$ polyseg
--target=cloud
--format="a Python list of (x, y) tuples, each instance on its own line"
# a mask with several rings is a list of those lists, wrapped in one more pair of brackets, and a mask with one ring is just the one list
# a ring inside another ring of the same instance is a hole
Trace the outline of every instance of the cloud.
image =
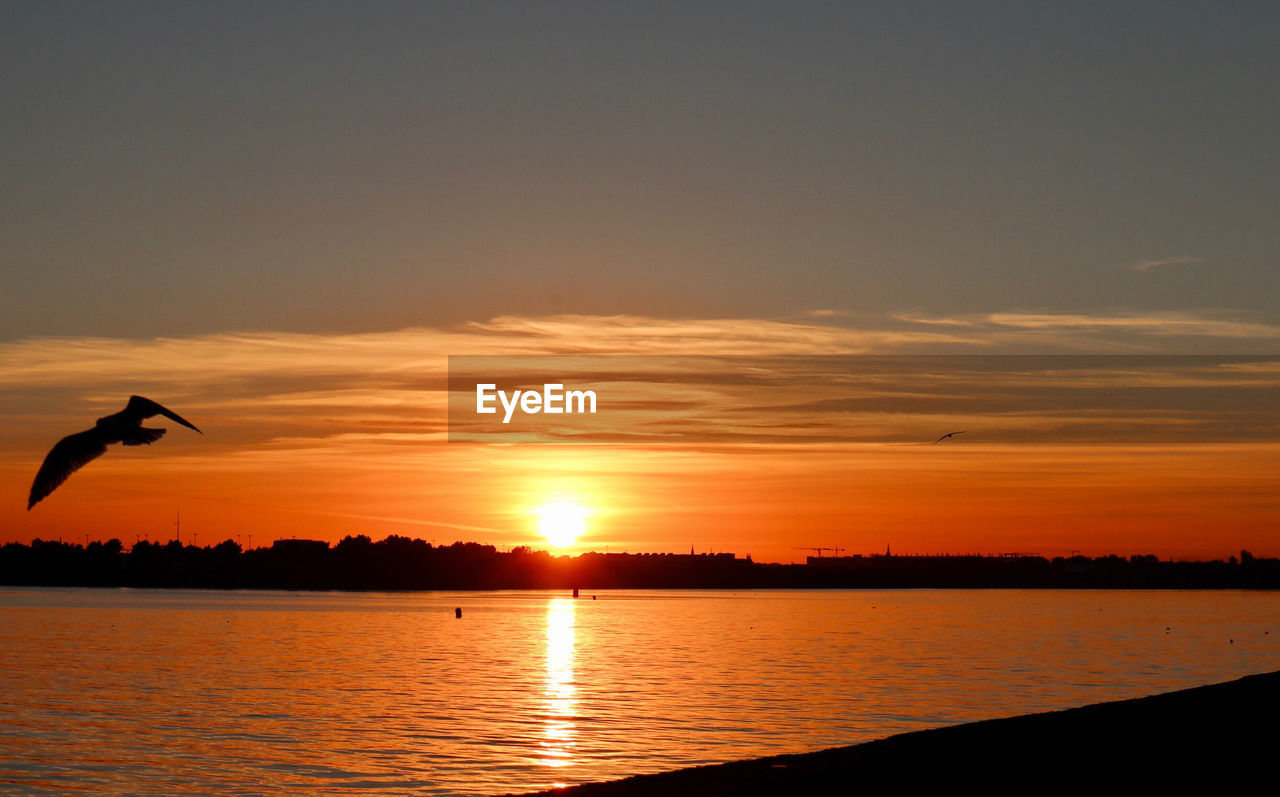
[(1132, 270), (1143, 272), (1170, 265), (1197, 264), (1204, 262), (1201, 258), (1186, 256), (1177, 256), (1166, 258), (1141, 260), (1128, 266)]
[(510, 529), (502, 529), (489, 526), (484, 526), (447, 522), (410, 517), (374, 515), (370, 514), (325, 511), (321, 510), (308, 510), (314, 513), (334, 517), (340, 517), (361, 520), (371, 520), (419, 526), (426, 526), (466, 531), (476, 531), (501, 534), (508, 533)]
[[(1037, 354), (1047, 346), (1066, 352), (1138, 351), (1153, 354), (1197, 350), (1201, 346), (1230, 344), (1273, 351), (1280, 338), (1280, 327), (1227, 311), (1138, 312), (1120, 310), (1104, 313), (1005, 312), (962, 315), (911, 313), (842, 323), (765, 319), (671, 319), (626, 315), (502, 316), (453, 328), (415, 328), (359, 334), (227, 333), (181, 338), (129, 339), (90, 337), (33, 338), (0, 344), (0, 371), (5, 374), (5, 393), (75, 388), (86, 401), (114, 403), (120, 390), (156, 389), (185, 395), (300, 405), (389, 405), (418, 402), (414, 395), (386, 393), (387, 385), (415, 391), (435, 390), (444, 376), (447, 355), (604, 354), (799, 355), (1016, 352), (1025, 343)], [(251, 381), (256, 389), (247, 393), (242, 388)]]
[[(0, 445), (0, 461), (16, 453), (27, 460), (69, 431), (67, 419), (89, 420), (118, 410), (130, 394), (148, 395), (176, 409), (202, 427), (216, 425), (218, 434), (194, 442), (174, 434), (165, 440), (173, 454), (216, 457), (296, 450), (313, 459), (338, 462), (366, 451), (412, 467), (412, 449), (442, 442), (446, 433), (448, 355), (612, 354), (753, 356), (759, 360), (796, 355), (1062, 353), (1274, 352), (1280, 341), (1280, 328), (1234, 314), (1189, 312), (1085, 314), (1006, 312), (957, 316), (900, 315), (863, 324), (764, 319), (667, 319), (638, 316), (505, 316), (452, 328), (417, 328), (362, 334), (235, 333), (145, 340), (94, 338), (40, 338), (0, 344), (0, 370), (7, 378), (0, 404), (0, 422), (7, 431)], [(747, 385), (733, 368), (720, 372), (700, 366), (698, 372), (669, 376), (659, 393), (630, 387), (636, 413), (688, 398), (728, 419), (743, 390), (755, 395), (772, 376), (766, 367)], [(855, 387), (846, 380), (825, 377), (843, 401)], [(775, 405), (792, 404), (784, 367)], [(944, 368), (922, 390), (936, 395), (948, 373)], [(829, 397), (816, 387), (804, 400), (817, 401)]]
[(613, 354), (706, 354), (727, 355), (854, 354), (968, 345), (963, 336), (927, 329), (860, 328), (793, 320), (743, 319), (665, 319), (637, 316), (558, 315), (538, 317), (504, 316), (451, 328), (415, 328), (360, 334), (226, 333), (178, 338), (128, 339), (93, 337), (35, 338), (0, 344), (0, 373), (5, 374), (5, 388), (0, 397), (0, 422), (7, 431), (0, 445), (0, 458), (30, 459), (47, 450), (50, 441), (77, 429), (67, 419), (88, 421), (118, 410), (132, 393), (152, 397), (217, 433), (194, 444), (175, 434), (165, 439), (169, 454), (206, 457), (218, 468), (232, 452), (236, 457), (284, 449), (304, 452), (309, 461), (338, 461), (372, 451), (389, 462), (404, 458), (404, 448), (441, 442), (445, 431), (448, 355)]
[(963, 336), (931, 330), (904, 330), (881, 326), (857, 327), (771, 319), (667, 319), (627, 315), (605, 316), (561, 315), (546, 317), (505, 316), (466, 325), (465, 331), (478, 335), (477, 342), (520, 341), (519, 347), (491, 353), (568, 354), (572, 353), (764, 355), (779, 354), (861, 354), (908, 350), (912, 347), (945, 346), (979, 343)]
[(1136, 331), (1154, 335), (1195, 335), (1218, 338), (1257, 339), (1274, 339), (1280, 336), (1280, 327), (1233, 318), (1181, 313), (1123, 314), (1108, 316), (1077, 314), (1017, 313), (995, 313), (986, 316), (987, 323), (997, 327), (1032, 329), (1076, 329)]
[(1280, 343), (1280, 326), (1250, 319), (1233, 311), (1182, 311), (1142, 312), (1117, 310), (1107, 313), (1005, 312), (951, 316), (931, 316), (923, 314), (897, 314), (894, 319), (909, 325), (945, 330), (954, 336), (980, 340), (987, 351), (1027, 352), (1176, 354), (1203, 351), (1247, 353), (1272, 352)]

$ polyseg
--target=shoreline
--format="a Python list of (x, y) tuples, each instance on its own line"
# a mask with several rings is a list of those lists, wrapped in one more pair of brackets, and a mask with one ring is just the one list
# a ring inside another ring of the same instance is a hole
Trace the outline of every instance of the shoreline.
[(377, 543), (362, 534), (333, 544), (325, 540), (279, 539), (267, 547), (245, 549), (231, 539), (204, 548), (174, 540), (164, 544), (139, 540), (128, 549), (119, 539), (82, 544), (33, 539), (30, 546), (12, 542), (0, 546), (0, 583), (12, 586), (57, 586), (374, 591), (548, 589), (595, 591), (647, 589), (899, 589), (903, 588), (1016, 589), (1280, 589), (1280, 558), (1258, 558), (1244, 550), (1226, 560), (1163, 562), (1153, 555), (1047, 557), (1036, 554), (853, 555), (846, 557), (808, 557), (805, 564), (764, 563), (730, 553), (553, 553), (521, 546), (503, 552), (493, 545), (458, 541), (448, 546), (392, 535)]
[(529, 793), (520, 797), (634, 797), (657, 794), (667, 797), (693, 796), (845, 794), (868, 786), (900, 788), (967, 785), (981, 788), (1025, 791), (1070, 787), (1105, 790), (1123, 783), (1149, 788), (1164, 785), (1175, 788), (1196, 780), (1212, 780), (1229, 789), (1248, 771), (1255, 771), (1274, 756), (1275, 738), (1270, 722), (1280, 707), (1280, 670), (1189, 689), (1069, 709), (983, 721), (905, 733), (845, 747), (730, 762)]

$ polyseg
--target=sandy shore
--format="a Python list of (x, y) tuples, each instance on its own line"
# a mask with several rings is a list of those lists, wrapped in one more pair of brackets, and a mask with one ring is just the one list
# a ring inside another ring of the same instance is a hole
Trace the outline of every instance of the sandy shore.
[(961, 787), (1030, 793), (1068, 789), (1110, 793), (1123, 786), (1147, 794), (1154, 788), (1180, 788), (1211, 781), (1218, 793), (1242, 793), (1248, 774), (1264, 776), (1277, 753), (1280, 736), (1275, 723), (1280, 713), (1280, 671), (1218, 684), (1130, 700), (902, 734), (854, 746), (707, 766), (544, 792), (538, 794), (584, 797), (767, 795), (847, 794), (869, 788), (897, 793)]

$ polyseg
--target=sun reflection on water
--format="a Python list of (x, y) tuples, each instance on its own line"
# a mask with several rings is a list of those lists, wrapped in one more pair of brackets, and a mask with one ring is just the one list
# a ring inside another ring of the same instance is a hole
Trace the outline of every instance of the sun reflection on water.
[(543, 738), (540, 743), (543, 755), (538, 764), (554, 768), (573, 766), (573, 749), (575, 745), (575, 699), (576, 687), (574, 677), (575, 633), (575, 604), (571, 598), (552, 598), (547, 607), (544, 718)]

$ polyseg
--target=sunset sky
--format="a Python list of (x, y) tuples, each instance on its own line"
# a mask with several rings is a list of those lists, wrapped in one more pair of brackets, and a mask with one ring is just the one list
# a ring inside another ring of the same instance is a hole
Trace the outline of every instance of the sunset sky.
[[(1280, 179), (1280, 10), (1263, 3), (326, 3), (110, 4), (6, 3), (0, 56), (0, 540), (171, 537), (180, 510), (184, 540), (410, 536), (544, 547), (537, 509), (558, 503), (583, 509), (587, 532), (568, 550), (731, 551), (766, 561), (802, 561), (809, 547), (906, 552), (1150, 553), (1186, 558), (1280, 551), (1280, 356)], [(927, 404), (938, 392), (909, 374), (876, 382), (875, 407), (857, 380), (794, 385), (794, 400), (814, 410), (803, 418), (741, 408), (742, 395), (707, 375), (648, 387), (648, 401), (693, 395), (756, 429), (880, 429), (845, 439), (592, 445), (448, 442), (448, 355), (1251, 355), (1193, 367), (1037, 369), (992, 410), (990, 380), (948, 381), (946, 407)], [(132, 393), (152, 397), (196, 423), (204, 436), (175, 425), (150, 449), (114, 447), (27, 513), (30, 480), (53, 442), (122, 407)], [(934, 447), (932, 438), (960, 428), (968, 434)]]

